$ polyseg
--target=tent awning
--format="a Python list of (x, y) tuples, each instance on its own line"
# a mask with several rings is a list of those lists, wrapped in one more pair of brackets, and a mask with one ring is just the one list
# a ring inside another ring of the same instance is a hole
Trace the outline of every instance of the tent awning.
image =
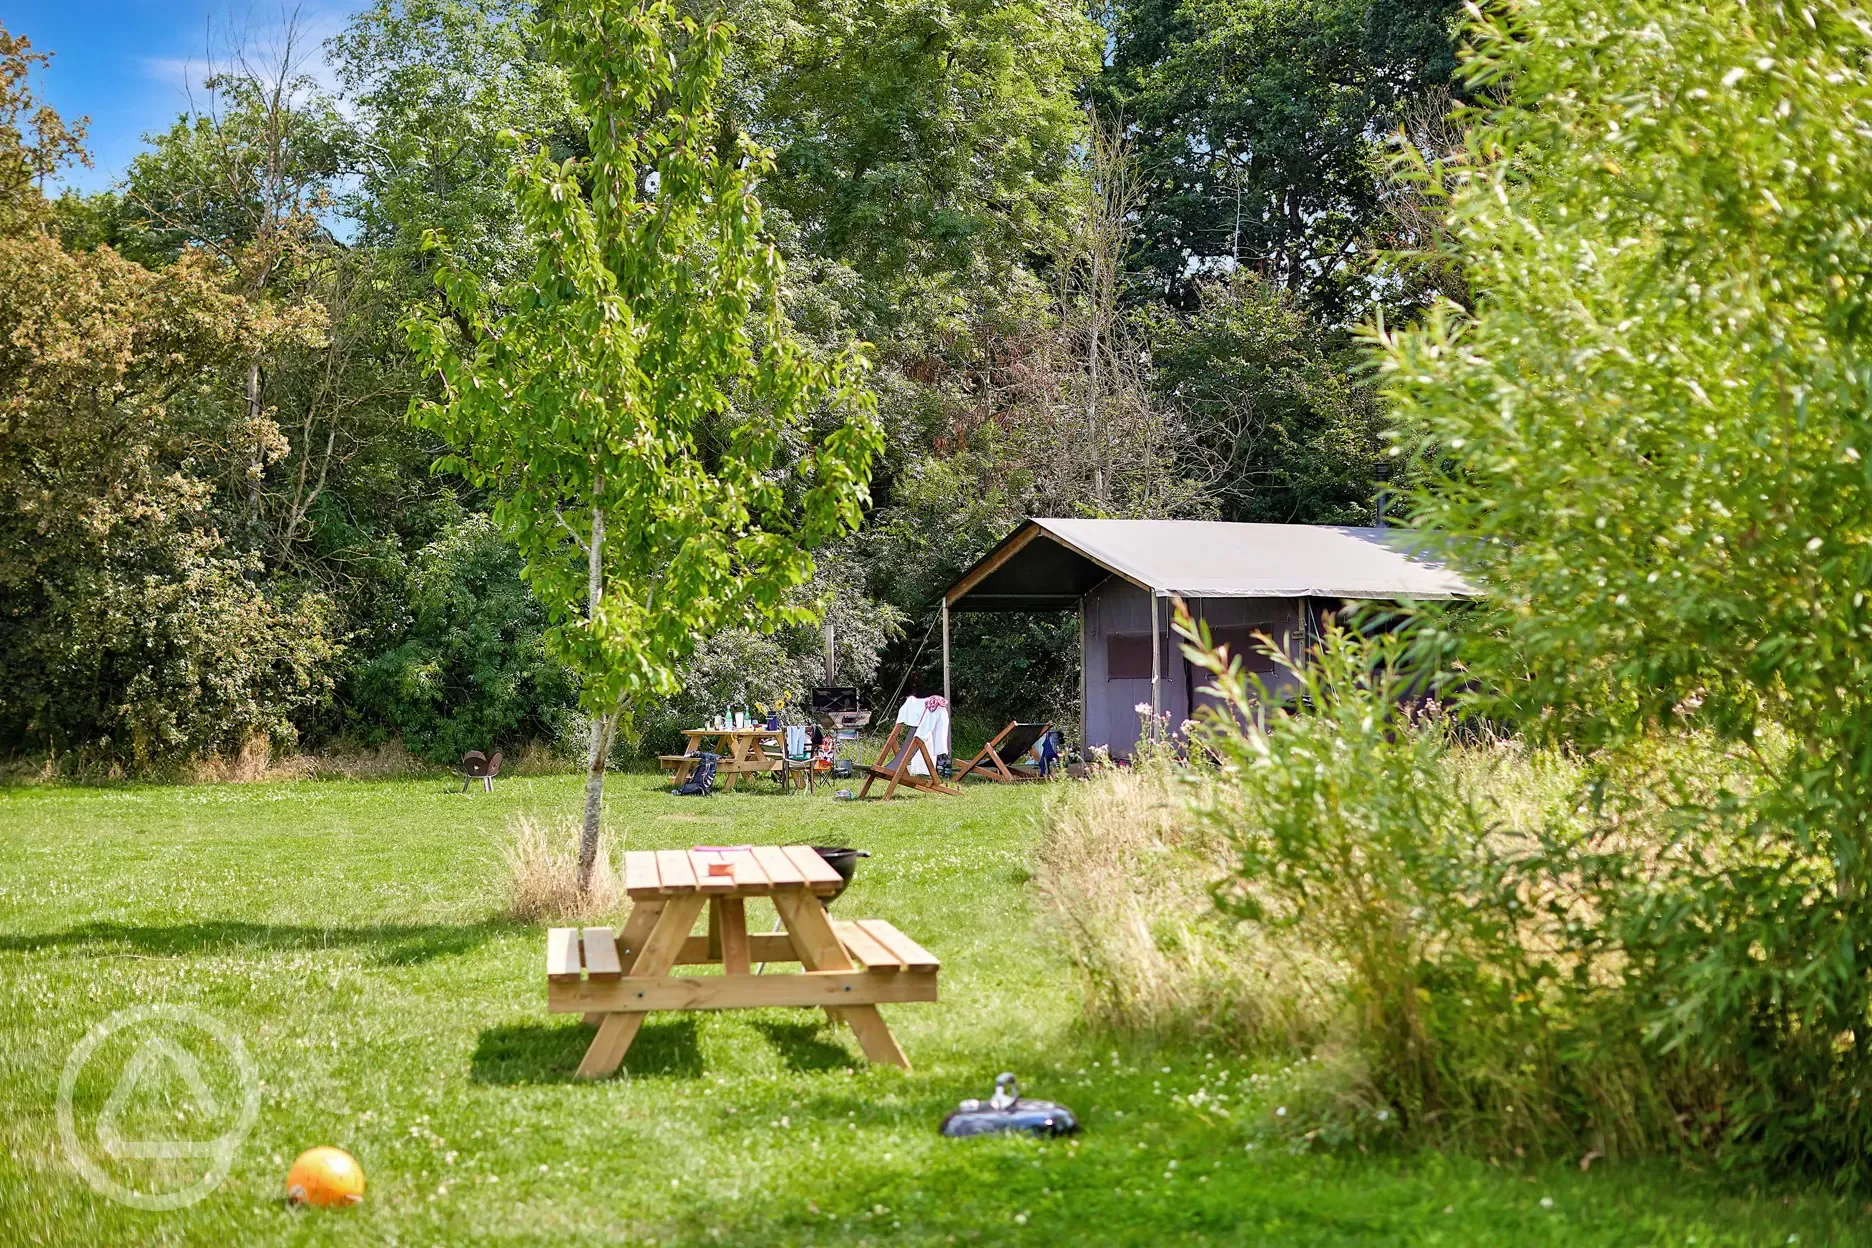
[(949, 611), (1070, 610), (1090, 590), (1113, 574), (1157, 593), (1191, 598), (1235, 598), (1446, 599), (1471, 596), (1477, 591), (1427, 550), (1423, 537), (1409, 530), (1203, 521), (1031, 518), (957, 579), (944, 595)]

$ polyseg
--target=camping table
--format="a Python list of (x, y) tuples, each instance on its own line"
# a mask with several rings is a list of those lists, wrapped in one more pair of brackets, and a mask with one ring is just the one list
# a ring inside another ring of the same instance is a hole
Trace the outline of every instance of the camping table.
[[(695, 756), (712, 740), (714, 747), (711, 752), (721, 755), (716, 769), (723, 790), (733, 790), (739, 775), (764, 773), (782, 770), (784, 763), (783, 731), (760, 726), (729, 729), (704, 728), (683, 730), (688, 743), (684, 754), (659, 756), (660, 764), (672, 771), (672, 783), (679, 786), (686, 780), (698, 761)], [(768, 745), (774, 746), (776, 753), (767, 753)]]
[[(869, 1061), (910, 1067), (878, 1010), (878, 1003), (936, 1001), (938, 960), (890, 924), (879, 920), (832, 921), (818, 898), (839, 892), (843, 881), (810, 847), (761, 847), (722, 850), (629, 851), (624, 855), (624, 884), (633, 905), (623, 928), (551, 928), (548, 943), (548, 1001), (551, 1012), (579, 1012), (599, 1027), (576, 1073), (582, 1078), (603, 1078), (619, 1066), (649, 1011), (775, 1007), (824, 1008), (832, 1021), (849, 1024)], [(771, 935), (749, 934), (744, 903), (751, 897), (771, 898), (785, 931)], [(750, 964), (802, 963), (801, 972), (752, 975)], [(673, 966), (719, 964), (721, 975), (672, 976)], [(690, 934), (705, 905), (709, 916), (706, 936)]]

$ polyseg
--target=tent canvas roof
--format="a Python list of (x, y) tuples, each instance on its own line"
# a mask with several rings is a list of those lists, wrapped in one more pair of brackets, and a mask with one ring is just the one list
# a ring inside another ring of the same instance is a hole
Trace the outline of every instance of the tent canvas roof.
[(1409, 530), (1203, 521), (1033, 518), (957, 579), (945, 595), (951, 610), (1048, 610), (1069, 608), (1106, 577), (1114, 574), (1145, 588), (1189, 598), (1253, 598), (1446, 599), (1472, 595), (1476, 590), (1424, 549), (1423, 539)]

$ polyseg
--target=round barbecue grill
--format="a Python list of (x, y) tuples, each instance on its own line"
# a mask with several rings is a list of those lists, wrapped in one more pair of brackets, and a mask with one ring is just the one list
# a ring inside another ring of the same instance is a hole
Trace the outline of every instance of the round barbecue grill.
[(847, 847), (812, 846), (813, 850), (840, 876), (842, 883), (836, 892), (822, 898), (822, 902), (828, 905), (839, 897), (849, 886), (856, 871), (859, 859), (869, 857), (868, 852)]

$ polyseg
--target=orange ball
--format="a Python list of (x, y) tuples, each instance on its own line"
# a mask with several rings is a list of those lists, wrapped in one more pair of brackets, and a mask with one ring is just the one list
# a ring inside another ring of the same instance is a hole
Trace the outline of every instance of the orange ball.
[(365, 1183), (362, 1169), (350, 1154), (336, 1147), (322, 1146), (305, 1151), (294, 1161), (287, 1178), (288, 1198), (291, 1203), (325, 1207), (358, 1204), (362, 1201)]

